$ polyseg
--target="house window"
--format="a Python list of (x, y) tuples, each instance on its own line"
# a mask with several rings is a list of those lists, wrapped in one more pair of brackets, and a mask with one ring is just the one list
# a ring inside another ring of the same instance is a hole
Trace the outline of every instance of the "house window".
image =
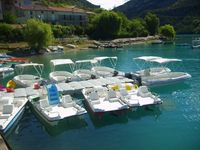
[(43, 14), (43, 11), (40, 12)]
[(79, 20), (83, 20), (83, 18), (81, 14), (79, 17)]
[(54, 14), (54, 11), (50, 12), (53, 14)]
[(30, 13), (31, 17), (33, 14), (33, 12), (31, 10)]

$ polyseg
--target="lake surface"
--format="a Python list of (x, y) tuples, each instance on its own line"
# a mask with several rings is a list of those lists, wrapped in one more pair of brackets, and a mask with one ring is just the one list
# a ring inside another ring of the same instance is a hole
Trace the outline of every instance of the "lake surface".
[[(44, 63), (45, 65), (44, 77), (48, 77), (50, 70), (49, 62), (51, 59), (62, 58), (69, 58), (73, 60), (88, 59), (98, 56), (117, 56), (118, 60), (117, 69), (127, 72), (134, 71), (138, 69), (132, 58), (145, 55), (153, 55), (171, 58), (178, 58), (183, 60), (183, 62), (172, 65), (172, 70), (174, 69), (187, 72), (191, 74), (192, 78), (184, 83), (165, 87), (151, 89), (151, 91), (159, 95), (163, 102), (163, 104), (156, 108), (152, 109), (148, 109), (142, 108), (135, 111), (129, 111), (122, 114), (107, 114), (102, 117), (96, 117), (89, 113), (80, 118), (70, 118), (55, 127), (50, 127), (41, 120), (28, 108), (23, 116), (14, 130), (6, 137), (13, 150), (66, 150), (81, 150), (85, 149), (90, 150), (105, 150), (109, 149), (120, 150), (124, 149), (145, 150), (157, 149), (164, 150), (174, 149), (179, 150), (200, 150), (200, 49), (193, 49), (189, 46), (181, 46), (181, 44), (186, 43), (190, 44), (194, 36), (190, 35), (182, 35), (177, 37), (176, 44), (160, 45), (150, 45), (152, 44), (137, 45), (120, 49), (89, 50), (77, 51), (71, 51), (64, 54), (57, 54), (31, 57), (32, 62)], [(8, 78), (0, 82), (6, 83)]]

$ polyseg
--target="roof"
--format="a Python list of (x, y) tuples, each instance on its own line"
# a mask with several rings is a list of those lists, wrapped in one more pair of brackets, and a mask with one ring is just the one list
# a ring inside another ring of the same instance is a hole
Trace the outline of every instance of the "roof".
[(67, 12), (82, 13), (91, 13), (89, 12), (88, 12), (82, 9), (74, 7), (61, 7), (49, 6), (34, 4), (33, 5), (25, 6), (20, 6), (22, 7), (16, 6), (15, 7), (22, 10), (26, 10), (39, 11), (52, 11), (63, 12)]
[(61, 65), (70, 64), (74, 64), (74, 62), (70, 59), (55, 59), (50, 61), (54, 66)]

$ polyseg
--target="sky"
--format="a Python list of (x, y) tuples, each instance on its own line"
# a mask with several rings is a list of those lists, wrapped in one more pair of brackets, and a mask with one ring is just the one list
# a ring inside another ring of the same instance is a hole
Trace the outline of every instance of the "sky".
[(102, 8), (108, 9), (112, 9), (114, 7), (121, 5), (127, 1), (128, 0), (86, 0), (96, 5), (100, 5)]

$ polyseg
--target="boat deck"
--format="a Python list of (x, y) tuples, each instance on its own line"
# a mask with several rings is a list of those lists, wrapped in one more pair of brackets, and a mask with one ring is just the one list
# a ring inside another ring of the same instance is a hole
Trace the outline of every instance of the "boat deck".
[(56, 84), (57, 87), (59, 92), (63, 93), (64, 94), (80, 93), (81, 90), (85, 88), (93, 87), (98, 86), (103, 86), (111, 84), (119, 83), (123, 83), (134, 82), (134, 80), (126, 78), (121, 76), (116, 76), (118, 77), (109, 77), (105, 78), (93, 79), (85, 81), (77, 81), (66, 83), (60, 83)]

